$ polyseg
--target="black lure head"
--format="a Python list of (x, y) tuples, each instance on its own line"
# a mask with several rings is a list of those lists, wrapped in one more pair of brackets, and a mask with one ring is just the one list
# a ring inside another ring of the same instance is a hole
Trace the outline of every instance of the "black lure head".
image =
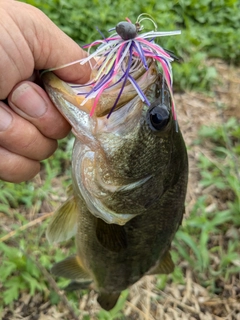
[(129, 22), (125, 21), (121, 21), (123, 22), (119, 22), (116, 27), (116, 31), (120, 37), (124, 40), (134, 39), (137, 35), (137, 33), (139, 30), (138, 26)]

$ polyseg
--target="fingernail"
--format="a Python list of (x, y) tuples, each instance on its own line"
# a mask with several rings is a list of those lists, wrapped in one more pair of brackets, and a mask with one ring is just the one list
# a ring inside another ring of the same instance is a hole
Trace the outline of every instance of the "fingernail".
[(35, 118), (41, 117), (46, 112), (47, 108), (46, 102), (44, 100), (38, 93), (35, 89), (26, 83), (23, 83), (13, 91), (11, 98), (11, 102), (19, 109), (24, 113), (29, 116)]
[(8, 112), (1, 106), (0, 107), (0, 131), (4, 131), (7, 130), (7, 129), (10, 125), (12, 121), (12, 115)]

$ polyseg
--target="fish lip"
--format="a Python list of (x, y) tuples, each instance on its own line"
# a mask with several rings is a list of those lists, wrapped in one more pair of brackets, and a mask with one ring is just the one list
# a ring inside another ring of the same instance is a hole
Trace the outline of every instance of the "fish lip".
[[(52, 100), (56, 100), (56, 96), (57, 97), (68, 104), (70, 104), (74, 106), (80, 110), (84, 111), (88, 114), (88, 105), (84, 108), (79, 108), (79, 104), (80, 105), (82, 101), (82, 97), (78, 96), (69, 83), (66, 82), (62, 80), (58, 77), (52, 72), (45, 72), (41, 77), (42, 80), (45, 88), (47, 92)], [(58, 104), (56, 105), (60, 112), (65, 116), (65, 113), (63, 109)]]
[(96, 117), (90, 117), (88, 113), (85, 110), (79, 109), (79, 100), (77, 96), (69, 85), (60, 79), (54, 74), (52, 72), (48, 72), (42, 76), (44, 85), (47, 92), (50, 98), (58, 110), (71, 125), (73, 134), (81, 141), (95, 148), (99, 145), (95, 139), (94, 139), (91, 128), (95, 127)]

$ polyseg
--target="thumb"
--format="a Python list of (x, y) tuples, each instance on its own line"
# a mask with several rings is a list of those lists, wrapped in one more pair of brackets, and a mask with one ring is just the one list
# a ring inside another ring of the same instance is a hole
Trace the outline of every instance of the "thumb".
[[(33, 73), (34, 69), (39, 70), (53, 68), (84, 58), (87, 54), (84, 50), (63, 32), (40, 10), (28, 4), (16, 1), (8, 0), (0, 0), (0, 15), (2, 18), (0, 21), (0, 54), (1, 58), (0, 63), (0, 99), (6, 98), (9, 93), (16, 84), (29, 78)], [(89, 64), (83, 65), (78, 64), (55, 71), (59, 77), (66, 81), (80, 83), (84, 83), (89, 80), (91, 71)]]
[[(35, 64), (35, 69), (39, 70), (51, 68), (59, 67), (65, 64), (79, 60), (87, 56), (87, 53), (75, 42), (62, 31), (42, 12), (36, 8), (30, 7), (30, 10), (33, 10), (36, 17), (34, 21), (36, 36), (35, 46), (33, 48), (33, 52)], [(88, 62), (84, 65), (80, 65), (80, 63), (75, 63), (77, 64), (54, 71), (60, 78), (66, 81), (78, 83), (84, 83), (89, 80), (91, 71)], [(30, 47), (32, 46), (33, 39), (27, 34), (25, 35)]]
[[(49, 19), (40, 11), (38, 13), (45, 22), (41, 25), (42, 31), (37, 33), (37, 38), (38, 40), (34, 51), (35, 69), (39, 70), (60, 67), (64, 65), (72, 62), (77, 61), (87, 56), (87, 52), (83, 50), (80, 46), (63, 32)], [(75, 83), (85, 83), (89, 80), (90, 76), (91, 70), (89, 63), (82, 65), (78, 62), (76, 64), (53, 71), (63, 80)], [(31, 42), (31, 39), (28, 39), (29, 43)]]

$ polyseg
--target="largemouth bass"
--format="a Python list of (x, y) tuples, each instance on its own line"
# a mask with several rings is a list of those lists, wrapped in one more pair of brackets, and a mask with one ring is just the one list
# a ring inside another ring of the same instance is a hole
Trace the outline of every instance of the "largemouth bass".
[[(55, 213), (47, 231), (47, 238), (51, 243), (66, 240), (75, 235), (77, 252), (76, 256), (72, 256), (54, 265), (52, 272), (56, 275), (79, 281), (90, 283), (98, 293), (98, 302), (104, 309), (109, 310), (114, 307), (122, 290), (127, 288), (146, 275), (167, 274), (173, 271), (174, 267), (169, 251), (171, 243), (183, 217), (188, 173), (188, 161), (185, 145), (179, 128), (176, 130), (172, 106), (172, 98), (163, 76), (160, 72), (155, 61), (149, 60), (148, 69), (140, 68), (131, 74), (149, 102), (149, 106), (141, 99), (131, 83), (127, 81), (119, 99), (119, 92), (122, 88), (117, 85), (109, 88), (100, 96), (93, 116), (89, 116), (94, 99), (90, 99), (81, 106), (85, 96), (77, 95), (75, 89), (59, 79), (52, 73), (46, 73), (43, 77), (45, 87), (52, 101), (71, 124), (76, 138), (73, 150), (72, 163), (72, 174), (73, 184), (68, 193), (69, 198)], [(114, 102), (118, 98), (114, 111), (111, 109)], [(111, 110), (111, 116), (107, 116)]]

